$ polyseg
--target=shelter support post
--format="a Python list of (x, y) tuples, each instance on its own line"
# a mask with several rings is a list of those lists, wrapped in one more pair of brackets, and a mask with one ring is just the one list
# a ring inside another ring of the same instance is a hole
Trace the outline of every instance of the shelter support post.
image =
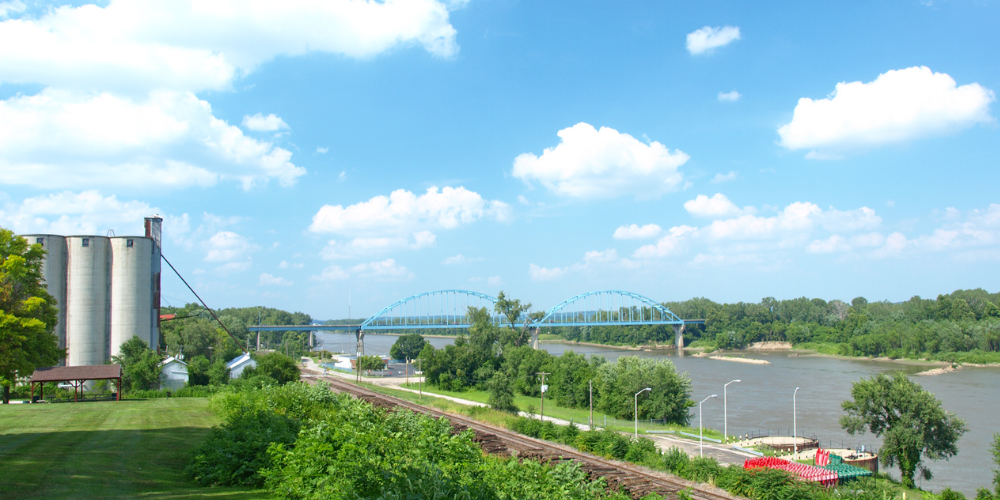
[(684, 347), (684, 341), (683, 336), (684, 328), (684, 324), (674, 324), (673, 327), (675, 335), (676, 341), (676, 347), (678, 351), (682, 350)]

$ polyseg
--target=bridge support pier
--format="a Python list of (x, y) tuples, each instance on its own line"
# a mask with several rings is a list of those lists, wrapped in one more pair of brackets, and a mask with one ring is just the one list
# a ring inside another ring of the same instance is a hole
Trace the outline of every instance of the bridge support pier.
[(683, 336), (684, 328), (685, 324), (674, 324), (673, 327), (675, 335), (676, 341), (676, 347), (679, 353), (684, 349), (684, 341)]
[(359, 358), (364, 355), (364, 333), (362, 329), (356, 330), (357, 344), (357, 355)]
[(531, 335), (531, 344), (532, 348), (536, 350), (539, 349), (539, 339), (538, 341), (539, 328), (535, 327), (530, 329)]

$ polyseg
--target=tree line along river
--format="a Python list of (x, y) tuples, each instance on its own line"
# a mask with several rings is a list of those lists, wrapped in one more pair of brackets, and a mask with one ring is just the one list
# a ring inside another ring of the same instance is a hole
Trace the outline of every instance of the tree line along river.
[[(932, 367), (910, 363), (824, 357), (785, 352), (746, 352), (747, 357), (765, 360), (771, 364), (753, 364), (723, 361), (691, 356), (678, 356), (674, 350), (637, 351), (610, 347), (543, 341), (539, 346), (556, 356), (570, 349), (580, 354), (605, 356), (610, 362), (626, 354), (670, 359), (680, 372), (687, 372), (692, 381), (692, 399), (699, 401), (712, 394), (718, 394), (719, 399), (707, 401), (703, 406), (704, 426), (721, 430), (724, 424), (723, 407), (723, 384), (738, 378), (743, 382), (728, 385), (728, 423), (730, 435), (769, 431), (773, 434), (786, 435), (792, 430), (793, 394), (796, 387), (800, 388), (797, 398), (797, 424), (800, 435), (818, 438), (823, 446), (854, 447), (861, 445), (878, 448), (881, 442), (870, 434), (850, 436), (840, 426), (841, 402), (850, 398), (851, 384), (859, 379), (899, 370), (911, 376)], [(950, 487), (974, 498), (977, 487), (991, 487), (993, 463), (988, 449), (994, 432), (1000, 432), (1000, 367), (969, 367), (937, 376), (916, 376), (914, 380), (942, 401), (943, 407), (966, 421), (969, 431), (958, 441), (959, 453), (949, 461), (927, 461), (935, 477), (930, 481), (917, 480), (920, 487), (937, 491)], [(327, 333), (317, 333), (317, 347), (333, 351), (354, 351), (354, 334)], [(367, 334), (365, 340), (366, 354), (387, 355), (397, 336)], [(427, 337), (437, 349), (453, 343), (454, 338)]]

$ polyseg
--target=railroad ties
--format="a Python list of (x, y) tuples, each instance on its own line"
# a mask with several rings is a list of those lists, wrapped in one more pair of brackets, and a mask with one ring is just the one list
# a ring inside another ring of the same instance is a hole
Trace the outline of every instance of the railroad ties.
[[(566, 461), (577, 461), (590, 480), (604, 478), (610, 491), (625, 491), (634, 499), (639, 499), (651, 492), (672, 500), (679, 499), (678, 492), (683, 489), (687, 490), (690, 498), (702, 500), (730, 500), (737, 497), (708, 491), (698, 486), (690, 486), (681, 480), (666, 479), (663, 474), (650, 473), (634, 465), (615, 462), (567, 448), (556, 444), (533, 439), (504, 429), (497, 428), (469, 419), (371, 391), (333, 377), (318, 377), (330, 383), (332, 390), (348, 393), (379, 408), (394, 411), (400, 407), (438, 418), (443, 417), (449, 420), (455, 434), (468, 430), (473, 431), (473, 439), (485, 453), (501, 456), (513, 456), (521, 460), (532, 460), (544, 463), (557, 464)], [(314, 377), (302, 377), (309, 382)]]

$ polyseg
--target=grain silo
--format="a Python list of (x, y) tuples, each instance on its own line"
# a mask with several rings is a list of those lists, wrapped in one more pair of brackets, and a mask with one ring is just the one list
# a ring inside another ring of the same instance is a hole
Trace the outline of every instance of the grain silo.
[(154, 312), (153, 297), (152, 274), (151, 270), (154, 244), (151, 238), (132, 236), (110, 237), (111, 256), (110, 355), (114, 356), (119, 354), (120, 345), (135, 335), (155, 349), (156, 345), (152, 343), (152, 327), (151, 316)]
[(109, 358), (109, 332), (110, 286), (111, 256), (109, 238), (100, 236), (68, 236), (66, 240), (67, 244), (67, 266), (66, 325), (68, 354), (67, 359), (67, 366), (98, 365), (104, 364)]
[(46, 234), (23, 235), (29, 244), (40, 244), (47, 253), (43, 260), (42, 271), (44, 283), (49, 293), (57, 301), (57, 322), (54, 332), (58, 339), (58, 346), (61, 350), (66, 347), (66, 303), (67, 253), (66, 240), (65, 236)]

